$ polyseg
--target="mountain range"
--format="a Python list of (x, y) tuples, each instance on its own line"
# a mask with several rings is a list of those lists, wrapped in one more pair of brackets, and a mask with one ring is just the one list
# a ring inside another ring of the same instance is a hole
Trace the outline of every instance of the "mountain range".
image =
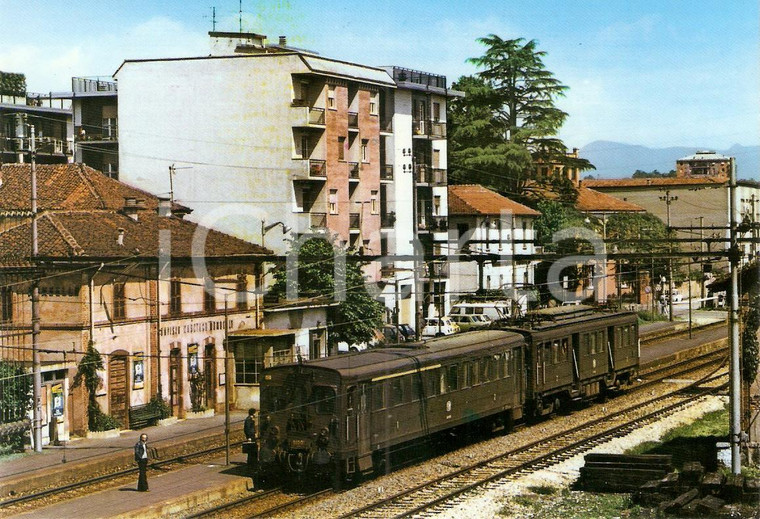
[(693, 154), (697, 151), (706, 150), (714, 151), (725, 156), (733, 156), (736, 160), (737, 178), (742, 179), (757, 180), (760, 173), (760, 146), (744, 146), (736, 144), (725, 150), (697, 146), (689, 147), (650, 148), (644, 146), (602, 140), (592, 142), (578, 150), (581, 157), (587, 159), (596, 166), (596, 170), (587, 171), (582, 173), (582, 177), (590, 175), (596, 178), (628, 178), (637, 170), (649, 172), (656, 170), (664, 174), (675, 169), (677, 160)]

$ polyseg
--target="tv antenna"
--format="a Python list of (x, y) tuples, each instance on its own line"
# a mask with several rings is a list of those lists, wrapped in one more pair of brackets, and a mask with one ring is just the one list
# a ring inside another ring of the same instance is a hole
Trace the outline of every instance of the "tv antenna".
[(242, 33), (242, 0), (239, 0), (239, 32)]
[(169, 191), (170, 197), (170, 202), (173, 206), (174, 202), (173, 178), (176, 170), (183, 169), (192, 169), (192, 166), (176, 167), (174, 163), (169, 167), (170, 193)]
[[(216, 32), (216, 8), (217, 7), (213, 6), (210, 8), (212, 11), (211, 17), (212, 21), (212, 32)], [(208, 18), (208, 16), (204, 16), (204, 18)]]

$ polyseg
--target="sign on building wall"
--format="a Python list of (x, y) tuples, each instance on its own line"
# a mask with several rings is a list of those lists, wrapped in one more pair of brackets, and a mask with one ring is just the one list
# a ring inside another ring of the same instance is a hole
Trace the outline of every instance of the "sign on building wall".
[(57, 419), (62, 418), (64, 414), (64, 395), (62, 382), (51, 386), (52, 402), (53, 400), (52, 411), (52, 416)]
[(133, 360), (133, 386), (132, 386), (134, 390), (143, 389), (144, 385), (144, 361), (142, 357), (142, 353), (138, 353), (134, 356), (138, 357)]

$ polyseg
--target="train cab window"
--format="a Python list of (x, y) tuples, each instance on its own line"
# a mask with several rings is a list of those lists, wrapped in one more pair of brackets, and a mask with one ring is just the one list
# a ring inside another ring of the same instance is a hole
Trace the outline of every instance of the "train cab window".
[(450, 392), (459, 389), (458, 366), (456, 365), (452, 365), (447, 368), (446, 373), (447, 391)]
[(493, 357), (485, 357), (481, 359), (481, 379), (483, 383), (490, 381), (495, 379), (496, 375), (496, 368), (495, 363)]
[(356, 386), (352, 386), (347, 389), (346, 394), (346, 406), (347, 411), (351, 412), (355, 410), (355, 407), (357, 403), (356, 398)]
[(287, 402), (284, 392), (283, 386), (263, 386), (261, 398), (262, 403), (261, 405), (262, 409), (272, 412), (279, 411), (285, 409)]
[(372, 407), (373, 410), (380, 410), (386, 408), (385, 399), (385, 386), (381, 381), (380, 383), (374, 384), (371, 389)]
[(544, 351), (544, 361), (546, 366), (550, 366), (553, 362), (552, 351), (552, 344), (548, 342), (545, 344)]
[(558, 340), (554, 340), (551, 346), (552, 363), (557, 365), (560, 361), (560, 344)]
[[(317, 386), (319, 385), (313, 387), (312, 394), (312, 401), (318, 414), (333, 414), (335, 409), (335, 402), (336, 394), (334, 389), (329, 386)], [(352, 387), (349, 391), (349, 396), (353, 395), (356, 389)]]
[(427, 395), (424, 394), (424, 389), (422, 377), (421, 373), (416, 373), (412, 375), (411, 384), (411, 401), (417, 401), (425, 398)]
[(566, 362), (568, 360), (569, 356), (569, 339), (567, 338), (563, 338), (561, 343), (560, 358), (562, 362)]
[(468, 364), (470, 371), (470, 381), (472, 386), (478, 385), (481, 383), (480, 376), (480, 371), (479, 366), (477, 361), (473, 361)]
[(507, 378), (511, 376), (511, 357), (512, 359), (511, 351), (505, 351), (500, 357), (500, 374), (501, 378)]

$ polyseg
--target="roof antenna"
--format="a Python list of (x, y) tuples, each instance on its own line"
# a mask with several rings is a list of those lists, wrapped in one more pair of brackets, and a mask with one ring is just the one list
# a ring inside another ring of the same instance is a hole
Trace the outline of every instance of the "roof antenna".
[[(211, 6), (212, 13), (212, 17), (211, 15), (212, 21), (212, 32), (216, 32), (216, 10), (215, 6)], [(204, 16), (205, 19), (208, 16)]]
[(239, 0), (239, 32), (242, 33), (242, 0)]

